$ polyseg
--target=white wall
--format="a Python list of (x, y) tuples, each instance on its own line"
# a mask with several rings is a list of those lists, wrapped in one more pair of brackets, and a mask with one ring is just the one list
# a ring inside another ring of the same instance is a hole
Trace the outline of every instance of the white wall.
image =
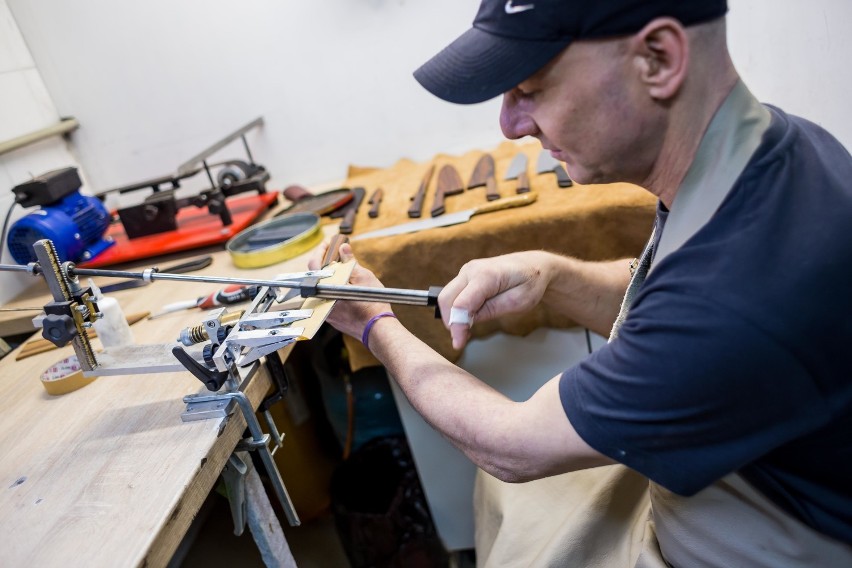
[[(95, 191), (172, 172), (178, 165), (226, 133), (262, 114), (267, 126), (249, 136), (255, 158), (271, 170), (274, 188), (291, 183), (316, 184), (343, 178), (348, 164), (386, 166), (403, 157), (423, 160), (437, 152), (453, 152), (494, 145), (501, 137), (497, 124), (498, 100), (468, 107), (444, 103), (425, 92), (410, 75), (414, 69), (470, 25), (479, 0), (245, 0), (150, 0), (143, 2), (104, 0), (0, 0), (0, 140), (53, 122), (60, 116), (76, 116), (83, 126), (73, 134), (73, 151), (85, 168), (89, 189)], [(850, 0), (730, 0), (729, 35), (735, 63), (757, 96), (826, 126), (852, 149), (852, 117), (847, 110), (846, 94), (852, 91), (852, 38), (845, 28), (852, 19)], [(59, 139), (0, 159), (0, 207), (9, 200), (8, 188), (34, 174), (74, 162)], [(7, 274), (0, 274), (0, 302), (14, 289)], [(243, 157), (238, 145), (222, 153), (222, 157)], [(14, 27), (16, 22), (27, 42), (28, 52)]]
[[(50, 97), (40, 74), (5, 0), (0, 0), (0, 141), (4, 141), (56, 123), (60, 116)], [(12, 187), (31, 177), (59, 167), (77, 165), (64, 140), (56, 137), (25, 148), (0, 156), (0, 224), (13, 202)], [(31, 277), (15, 273), (2, 272), (0, 276), (0, 303), (9, 300), (31, 283)], [(0, 253), (0, 262), (14, 264), (7, 250), (5, 246)], [(26, 212), (16, 207), (9, 224)]]

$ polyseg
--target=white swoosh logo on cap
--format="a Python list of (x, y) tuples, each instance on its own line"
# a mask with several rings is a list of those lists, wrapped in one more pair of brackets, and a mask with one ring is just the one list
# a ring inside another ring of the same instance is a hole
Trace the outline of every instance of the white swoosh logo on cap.
[(513, 14), (523, 12), (529, 10), (534, 9), (534, 4), (530, 4), (514, 5), (512, 0), (507, 0), (505, 6), (505, 12), (508, 14)]

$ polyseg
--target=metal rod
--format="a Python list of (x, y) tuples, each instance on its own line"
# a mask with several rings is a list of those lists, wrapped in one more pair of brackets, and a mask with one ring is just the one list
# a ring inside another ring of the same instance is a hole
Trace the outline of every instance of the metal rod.
[(79, 122), (74, 118), (66, 118), (55, 124), (6, 141), (0, 142), (0, 155), (4, 154), (37, 142), (51, 136), (64, 134), (73, 131), (79, 127)]
[(215, 143), (200, 153), (183, 164), (178, 169), (178, 174), (181, 175), (193, 170), (200, 161), (204, 160), (253, 128), (261, 126), (264, 122), (262, 117), (258, 117), (244, 126), (238, 129)]
[(28, 266), (24, 265), (16, 265), (0, 264), (0, 270), (10, 271), (25, 272), (29, 272)]
[(273, 287), (298, 288), (304, 278), (332, 276), (333, 272), (329, 271), (307, 271), (302, 273), (287, 275), (281, 280), (263, 279), (253, 279), (230, 277), (204, 276), (153, 272), (148, 274), (141, 272), (134, 272), (74, 267), (68, 270), (70, 275), (77, 276), (96, 276), (135, 279), (140, 279), (182, 281), (207, 283), (268, 286)]
[[(327, 270), (311, 271), (286, 275), (280, 280), (253, 279), (230, 277), (204, 276), (153, 272), (135, 272), (114, 270), (81, 268), (76, 266), (68, 269), (69, 274), (73, 276), (93, 276), (117, 278), (182, 281), (202, 283), (231, 284), (247, 286), (256, 285), (282, 288), (301, 288), (304, 278), (319, 278), (331, 276), (332, 272)], [(428, 306), (432, 300), (429, 291), (392, 288), (376, 288), (348, 285), (329, 285), (317, 284), (315, 288), (315, 298), (328, 299), (369, 301), (422, 306)], [(16, 265), (0, 265), (0, 270), (28, 271), (28, 267)]]

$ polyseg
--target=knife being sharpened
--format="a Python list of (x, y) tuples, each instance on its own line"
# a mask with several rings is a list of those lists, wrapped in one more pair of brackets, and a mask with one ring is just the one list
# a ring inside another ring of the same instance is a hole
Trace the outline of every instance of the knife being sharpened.
[(498, 200), (470, 209), (447, 214), (432, 218), (420, 220), (384, 228), (358, 235), (350, 239), (354, 241), (417, 232), (434, 228), (454, 225), (464, 223), (470, 220), (473, 216), (498, 211), (505, 209), (529, 205), (536, 201), (537, 193), (529, 193), (523, 195), (515, 196)]
[(558, 186), (562, 188), (572, 187), (573, 182), (560, 162), (553, 157), (548, 150), (542, 150), (539, 154), (536, 167), (536, 174), (542, 174), (552, 172), (556, 174)]
[(507, 180), (517, 180), (516, 193), (520, 194), (530, 192), (530, 184), (527, 172), (528, 157), (523, 153), (518, 153), (511, 162), (504, 179)]

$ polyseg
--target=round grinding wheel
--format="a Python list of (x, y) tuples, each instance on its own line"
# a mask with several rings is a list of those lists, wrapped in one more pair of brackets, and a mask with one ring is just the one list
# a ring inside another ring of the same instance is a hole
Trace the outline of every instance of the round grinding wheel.
[(306, 252), (321, 243), (323, 236), (318, 215), (314, 213), (295, 213), (288, 215), (274, 218), (250, 227), (239, 233), (229, 240), (226, 246), (235, 266), (239, 268), (257, 268), (273, 265)]

